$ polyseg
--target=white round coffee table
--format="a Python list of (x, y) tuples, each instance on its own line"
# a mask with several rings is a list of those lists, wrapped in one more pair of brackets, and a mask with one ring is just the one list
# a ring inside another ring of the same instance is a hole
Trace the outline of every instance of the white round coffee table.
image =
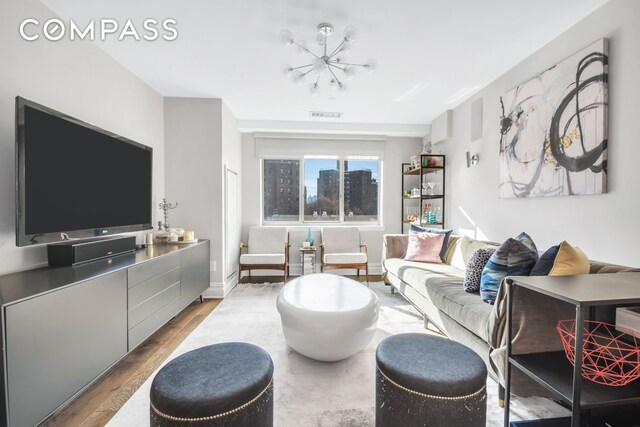
[(280, 314), (284, 336), (288, 345), (298, 352), (310, 358), (321, 361), (330, 362), (341, 360), (356, 354), (370, 343), (375, 333), (380, 304), (377, 296), (366, 286), (353, 280), (340, 276), (322, 273), (302, 276), (284, 285), (277, 298), (277, 308)]

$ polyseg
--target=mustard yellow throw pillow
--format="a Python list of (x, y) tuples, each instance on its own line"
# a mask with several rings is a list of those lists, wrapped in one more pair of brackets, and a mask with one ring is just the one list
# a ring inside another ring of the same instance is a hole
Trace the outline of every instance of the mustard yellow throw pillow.
[(589, 274), (590, 270), (590, 263), (588, 258), (580, 248), (571, 246), (568, 242), (562, 241), (549, 276), (559, 276), (583, 274)]

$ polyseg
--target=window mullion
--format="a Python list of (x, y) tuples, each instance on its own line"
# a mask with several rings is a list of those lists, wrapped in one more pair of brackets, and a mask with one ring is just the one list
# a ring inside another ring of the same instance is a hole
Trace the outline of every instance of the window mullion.
[(344, 223), (344, 193), (345, 195), (344, 187), (345, 183), (344, 178), (344, 157), (340, 156), (339, 165), (340, 170), (339, 174), (340, 178), (339, 205), (339, 223)]
[(304, 212), (306, 201), (304, 191), (305, 186), (304, 173), (305, 167), (304, 163), (305, 161), (303, 157), (299, 161), (299, 220), (298, 220), (301, 224), (304, 223)]

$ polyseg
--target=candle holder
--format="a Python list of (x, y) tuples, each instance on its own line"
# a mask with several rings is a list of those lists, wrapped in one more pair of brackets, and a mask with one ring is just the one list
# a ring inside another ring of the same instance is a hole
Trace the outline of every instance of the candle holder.
[(168, 211), (174, 209), (178, 206), (178, 201), (174, 204), (167, 202), (166, 198), (163, 198), (161, 204), (160, 202), (159, 207), (163, 212), (164, 224), (160, 221), (158, 221), (158, 231), (162, 231), (164, 227), (164, 232), (168, 232), (170, 228), (170, 224), (168, 222)]

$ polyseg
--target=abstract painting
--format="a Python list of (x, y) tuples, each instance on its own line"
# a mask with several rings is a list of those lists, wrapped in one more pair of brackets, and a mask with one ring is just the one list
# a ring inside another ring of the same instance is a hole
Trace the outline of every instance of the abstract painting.
[(515, 198), (596, 194), (607, 193), (608, 99), (608, 39), (601, 39), (555, 66), (511, 90), (500, 98), (500, 183), (499, 192), (501, 198)]

